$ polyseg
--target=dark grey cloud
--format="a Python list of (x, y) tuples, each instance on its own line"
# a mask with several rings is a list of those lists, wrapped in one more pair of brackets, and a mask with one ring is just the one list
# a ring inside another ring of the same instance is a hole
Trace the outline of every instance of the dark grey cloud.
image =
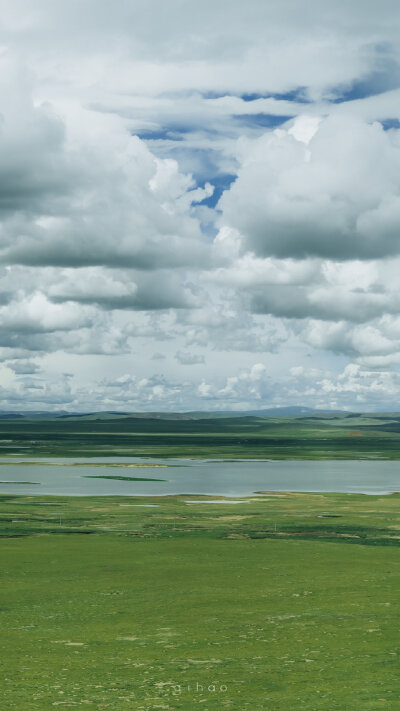
[(20, 359), (18, 360), (11, 360), (7, 361), (7, 367), (13, 370), (15, 374), (20, 375), (33, 375), (40, 372), (41, 368), (39, 364), (31, 360), (27, 359)]
[(152, 311), (173, 308), (178, 309), (195, 307), (200, 304), (199, 296), (194, 294), (188, 285), (184, 284), (181, 276), (177, 276), (169, 270), (154, 270), (150, 274), (131, 270), (109, 270), (96, 267), (91, 268), (69, 269), (61, 271), (58, 283), (54, 283), (49, 286), (48, 293), (50, 299), (54, 302), (77, 302), (81, 304), (96, 304), (101, 308), (107, 310), (115, 309)]
[(0, 217), (4, 219), (20, 211), (25, 215), (46, 211), (51, 212), (53, 207), (69, 193), (79, 180), (79, 159), (73, 166), (65, 152), (65, 124), (52, 108), (44, 103), (39, 105), (34, 104), (26, 71), (13, 57), (3, 53), (0, 59), (0, 152), (1, 156), (0, 171)]
[(384, 313), (398, 313), (400, 308), (400, 292), (392, 293), (375, 293), (371, 290), (365, 291), (358, 289), (331, 287), (316, 285), (310, 287), (286, 285), (272, 285), (257, 290), (250, 296), (250, 307), (256, 313), (264, 313), (290, 319), (299, 319), (310, 318), (331, 321), (345, 320), (357, 323), (363, 323), (380, 316)]

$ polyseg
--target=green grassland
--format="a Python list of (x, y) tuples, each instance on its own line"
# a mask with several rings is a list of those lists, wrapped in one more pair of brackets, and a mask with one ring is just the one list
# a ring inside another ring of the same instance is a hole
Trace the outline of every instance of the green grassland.
[[(29, 711), (70, 708), (151, 711), (155, 709), (219, 711), (375, 711), (399, 708), (399, 629), (400, 537), (399, 494), (384, 496), (281, 492), (281, 496), (253, 495), (234, 505), (197, 496), (135, 497), (60, 497), (0, 495), (0, 600), (2, 688), (0, 710)], [(0, 419), (0, 456), (8, 464), (36, 457), (74, 457), (186, 457), (230, 459), (400, 459), (400, 415), (337, 414), (294, 417), (145, 417), (105, 415)]]
[(2, 637), (2, 708), (23, 711), (71, 708), (149, 711), (156, 709), (219, 711), (299, 711), (361, 711), (399, 708), (399, 640), (400, 526), (399, 495), (291, 494), (283, 491), (281, 497), (252, 496), (237, 504), (211, 503), (207, 497), (84, 497), (0, 496), (1, 554), (0, 610)]
[(400, 417), (399, 413), (366, 415), (354, 413), (281, 417), (215, 417), (201, 418), (173, 416), (166, 418), (110, 415), (7, 419), (0, 418), (0, 455), (18, 454), (22, 456), (53, 457), (127, 456), (166, 457), (281, 459), (400, 459)]

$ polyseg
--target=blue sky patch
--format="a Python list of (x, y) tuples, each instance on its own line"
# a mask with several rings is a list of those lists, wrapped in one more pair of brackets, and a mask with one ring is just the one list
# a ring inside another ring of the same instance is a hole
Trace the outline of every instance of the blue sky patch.
[(146, 129), (133, 132), (138, 137), (143, 140), (150, 140), (183, 141), (182, 134), (188, 132), (188, 130), (184, 128), (180, 127), (179, 129), (174, 128), (156, 129)]
[(388, 119), (380, 120), (380, 122), (386, 132), (386, 130), (395, 129), (399, 129), (400, 127), (400, 120), (396, 118), (386, 118)]
[(218, 202), (223, 192), (229, 188), (232, 183), (233, 183), (237, 176), (233, 174), (222, 174), (212, 178), (208, 181), (214, 186), (214, 191), (213, 195), (205, 199), (198, 204), (202, 206), (206, 206), (210, 208), (214, 208)]
[(354, 80), (350, 85), (344, 85), (335, 88), (332, 92), (332, 98), (327, 98), (333, 103), (342, 103), (366, 98), (382, 94), (400, 87), (400, 72), (397, 63), (393, 60), (386, 60), (380, 69), (375, 70), (363, 78)]
[(236, 114), (232, 117), (237, 121), (248, 126), (253, 127), (268, 128), (272, 129), (284, 123), (293, 118), (293, 116), (279, 116), (270, 114), (262, 113), (258, 113), (254, 114)]
[(246, 93), (241, 95), (242, 100), (249, 102), (254, 101), (260, 99), (265, 99), (272, 98), (281, 101), (291, 101), (299, 103), (312, 103), (307, 97), (307, 87), (298, 87), (294, 89), (287, 92), (281, 93)]

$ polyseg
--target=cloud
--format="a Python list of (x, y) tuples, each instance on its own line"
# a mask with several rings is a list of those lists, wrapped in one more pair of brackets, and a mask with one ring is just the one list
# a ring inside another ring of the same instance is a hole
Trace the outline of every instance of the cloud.
[(362, 323), (380, 316), (384, 313), (397, 313), (400, 307), (400, 293), (364, 292), (357, 287), (353, 289), (348, 289), (324, 285), (315, 285), (311, 287), (284, 285), (274, 285), (253, 290), (251, 301), (251, 309), (257, 313), (266, 313), (291, 319), (298, 319), (311, 318), (331, 321), (344, 320)]
[(15, 374), (20, 375), (32, 375), (40, 372), (41, 369), (39, 364), (32, 360), (26, 359), (21, 359), (19, 360), (11, 360), (7, 361), (7, 367), (11, 369)]
[(43, 408), (56, 411), (65, 406), (71, 411), (100, 410), (131, 410), (150, 411), (166, 409), (178, 410), (207, 409), (211, 411), (226, 410), (253, 410), (265, 406), (274, 407), (289, 402), (300, 402), (305, 406), (326, 409), (343, 409), (363, 411), (388, 409), (395, 411), (400, 393), (400, 377), (398, 373), (364, 367), (359, 364), (350, 364), (337, 373), (311, 368), (292, 368), (290, 372), (277, 378), (268, 376), (262, 364), (256, 364), (249, 368), (227, 376), (223, 382), (211, 382), (204, 379), (197, 382), (197, 387), (189, 380), (167, 378), (159, 373), (146, 378), (127, 373), (113, 379), (107, 378), (77, 387), (69, 375), (47, 378), (21, 376), (0, 388), (0, 407), (19, 408), (26, 410)]
[(224, 3), (162, 3), (48, 0), (7, 0), (2, 9), (0, 60), (0, 352), (3, 402), (12, 407), (91, 409), (240, 409), (302, 403), (312, 406), (351, 407), (360, 402), (380, 406), (398, 391), (400, 340), (400, 238), (400, 48), (396, 21), (399, 11), (396, 3), (356, 2), (310, 0), (305, 8), (293, 0), (273, 4), (255, 0), (249, 13), (239, 0), (229, 3), (229, 23)]
[(175, 356), (177, 361), (182, 365), (196, 365), (205, 363), (205, 359), (203, 355), (196, 353), (192, 353), (188, 352), (178, 351)]
[[(184, 188), (178, 175), (174, 186), (174, 174), (170, 175), (169, 196), (166, 189), (159, 191), (157, 183), (150, 184), (157, 176), (157, 162), (137, 138), (128, 136), (120, 154), (116, 156), (101, 155), (102, 151), (87, 157), (87, 162), (82, 166), (83, 176), (86, 170), (87, 187), (64, 195), (64, 205), (49, 204), (48, 194), (42, 196), (42, 204), (37, 206), (36, 214), (33, 218), (23, 213), (15, 214), (0, 225), (0, 259), (9, 263), (42, 266), (76, 267), (98, 265), (135, 268), (145, 270), (203, 264), (207, 263), (207, 246), (202, 236), (197, 222), (189, 213), (191, 197), (186, 188), (192, 185), (191, 179)], [(107, 142), (107, 132), (100, 140)], [(192, 198), (197, 199), (196, 190)]]
[(352, 358), (359, 358), (365, 363), (371, 358), (392, 356), (400, 351), (400, 326), (398, 317), (392, 318), (385, 316), (377, 321), (353, 327), (344, 321), (330, 323), (314, 320), (309, 321), (301, 333), (303, 339), (311, 346), (347, 355)]
[(222, 295), (218, 294), (215, 301), (198, 309), (184, 312), (177, 318), (175, 332), (183, 334), (188, 347), (208, 347), (217, 351), (238, 352), (242, 351), (270, 353), (276, 352), (280, 345), (286, 341), (288, 337), (287, 330), (283, 324), (271, 319), (252, 317), (246, 309), (242, 308), (234, 294), (228, 292)]
[(303, 7), (291, 0), (274, 5), (258, 0), (252, 3), (252, 13), (246, 13), (241, 2), (234, 0), (230, 2), (228, 23), (225, 4), (207, 0), (197, 5), (186, 5), (177, 0), (171, 0), (166, 7), (158, 2), (156, 7), (139, 0), (117, 0), (112, 7), (105, 1), (87, 0), (65, 4), (61, 1), (36, 0), (34, 11), (27, 0), (16, 0), (8, 4), (3, 16), (3, 36), (29, 48), (43, 72), (43, 52), (46, 57), (47, 78), (54, 77), (56, 70), (80, 87), (95, 84), (96, 88), (143, 91), (150, 95), (168, 90), (204, 89), (234, 93), (247, 92), (283, 91), (311, 84), (314, 90), (323, 86), (347, 85), (371, 71), (377, 52), (374, 46), (397, 41), (396, 23), (388, 19), (396, 16), (397, 8), (394, 0), (387, 0), (384, 14), (380, 5), (374, 0), (367, 6), (358, 0), (351, 5), (341, 0), (332, 8), (326, 3), (313, 0)]
[(330, 116), (320, 121), (318, 127), (314, 125), (312, 137), (304, 138), (304, 130), (278, 129), (254, 141), (244, 140), (239, 144), (238, 153), (241, 164), (236, 180), (220, 199), (221, 223), (242, 234), (243, 249), (252, 250), (257, 256), (301, 259), (312, 257), (328, 258), (336, 260), (380, 258), (400, 253), (398, 229), (400, 213), (400, 130), (385, 131), (380, 123), (369, 124), (355, 117)]
[(173, 308), (191, 308), (196, 306), (197, 300), (189, 285), (184, 284), (182, 278), (167, 270), (154, 270), (150, 272), (138, 272), (134, 270), (113, 270), (100, 267), (88, 267), (62, 270), (56, 283), (51, 284), (48, 290), (49, 298), (56, 302), (73, 301), (83, 304), (96, 304), (103, 309), (110, 310), (116, 309), (137, 310), (155, 310)]
[(396, 403), (400, 390), (400, 379), (399, 374), (393, 373), (370, 371), (362, 368), (358, 365), (350, 364), (344, 370), (336, 379), (324, 378), (317, 383), (322, 395), (327, 394), (339, 397), (342, 401), (346, 399), (353, 404), (356, 403), (362, 408), (366, 403), (373, 406), (381, 407), (383, 403), (396, 407)]
[(286, 382), (281, 384), (281, 392), (285, 400), (301, 402), (309, 406), (318, 408), (339, 409), (358, 411), (369, 411), (378, 410), (396, 411), (398, 399), (400, 394), (400, 377), (398, 372), (389, 372), (384, 368), (379, 371), (379, 369), (352, 363), (347, 365), (337, 373), (333, 372), (305, 368), (298, 372), (293, 372)]
[(15, 331), (22, 333), (49, 333), (59, 331), (66, 331), (92, 325), (94, 313), (88, 308), (83, 309), (71, 301), (61, 305), (51, 304), (44, 295), (39, 292), (34, 294), (29, 298), (22, 298), (0, 308), (0, 332)]
[(43, 379), (39, 377), (33, 377), (25, 376), (17, 379), (12, 383), (0, 387), (0, 401), (3, 407), (8, 407), (12, 409), (30, 410), (45, 409), (57, 411), (66, 404), (73, 406), (74, 398), (69, 377), (67, 376), (59, 376), (57, 380)]
[(56, 110), (48, 104), (34, 105), (28, 80), (12, 59), (6, 55), (0, 58), (0, 84), (5, 84), (5, 99), (0, 100), (0, 151), (2, 155), (0, 170), (0, 258), (3, 262), (36, 266), (79, 266), (100, 265), (137, 268), (143, 270), (177, 267), (206, 263), (208, 250), (197, 220), (191, 214), (191, 205), (212, 194), (212, 187), (197, 189), (191, 176), (180, 173), (176, 160), (156, 158), (139, 138), (131, 135), (120, 119), (106, 116), (77, 107), (65, 109), (62, 118), (56, 115)]
[(364, 323), (387, 314), (398, 314), (400, 307), (400, 291), (396, 277), (400, 264), (399, 259), (333, 261), (316, 258), (305, 259), (257, 257), (252, 254), (240, 255), (240, 240), (237, 232), (234, 240), (231, 233), (221, 230), (215, 241), (216, 263), (225, 262), (224, 266), (218, 266), (206, 275), (208, 280), (219, 287), (230, 288), (240, 299), (243, 307), (255, 314), (266, 314), (283, 319), (316, 319), (330, 321), (343, 320), (354, 323)]
[(78, 179), (79, 163), (71, 164), (63, 151), (63, 145), (65, 141), (65, 125), (50, 105), (44, 103), (36, 104), (33, 99), (29, 75), (24, 65), (12, 52), (8, 53), (3, 50), (0, 54), (0, 150), (2, 159), (0, 166), (0, 219), (12, 221), (14, 215), (20, 211), (24, 214), (34, 213), (38, 210), (49, 210), (51, 202), (55, 205), (69, 192)]

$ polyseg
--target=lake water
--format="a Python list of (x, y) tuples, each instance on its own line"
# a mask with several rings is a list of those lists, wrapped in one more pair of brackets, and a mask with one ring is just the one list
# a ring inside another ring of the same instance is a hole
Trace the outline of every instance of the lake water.
[[(0, 494), (58, 495), (63, 496), (101, 496), (106, 495), (149, 496), (175, 494), (226, 496), (236, 497), (249, 496), (258, 491), (337, 492), (384, 494), (400, 490), (400, 461), (239, 461), (193, 460), (184, 459), (152, 460), (118, 457), (120, 458), (86, 459), (29, 460), (43, 464), (31, 466), (27, 461), (20, 465), (8, 463), (0, 466)], [(163, 479), (167, 481), (121, 481), (84, 477), (93, 475), (110, 476), (145, 477)], [(113, 467), (109, 466), (94, 467), (87, 464), (136, 463), (169, 464), (166, 468), (152, 466), (144, 468)], [(67, 462), (79, 462), (79, 466), (68, 466)], [(57, 465), (44, 463), (58, 461)], [(22, 483), (17, 482), (35, 482), (38, 484)], [(0, 462), (11, 462), (3, 458)]]

